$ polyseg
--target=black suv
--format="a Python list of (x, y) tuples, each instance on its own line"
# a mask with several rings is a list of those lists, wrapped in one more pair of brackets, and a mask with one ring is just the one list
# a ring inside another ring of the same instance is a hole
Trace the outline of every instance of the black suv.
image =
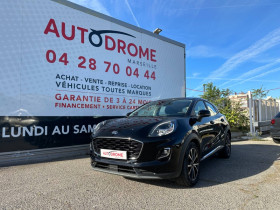
[(201, 161), (217, 152), (224, 158), (229, 158), (231, 153), (231, 134), (229, 125), (224, 115), (221, 114), (214, 105), (203, 99), (197, 98), (173, 98), (151, 102), (128, 114), (126, 118), (122, 118), (107, 120), (97, 124), (91, 136), (92, 140), (90, 145), (91, 157), (91, 165), (96, 170), (133, 178), (150, 179), (164, 179), (177, 178), (178, 183), (187, 186), (192, 186), (198, 181)]

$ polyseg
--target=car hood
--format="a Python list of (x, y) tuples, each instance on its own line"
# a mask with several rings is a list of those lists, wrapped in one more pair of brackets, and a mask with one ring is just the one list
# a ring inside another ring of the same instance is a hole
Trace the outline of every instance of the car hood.
[(171, 118), (161, 117), (129, 117), (127, 118), (121, 118), (109, 120), (106, 121), (105, 125), (103, 125), (97, 133), (96, 136), (111, 136), (118, 137), (116, 136), (123, 137), (144, 136), (148, 136), (149, 133), (153, 127), (162, 122), (169, 121), (171, 120)]

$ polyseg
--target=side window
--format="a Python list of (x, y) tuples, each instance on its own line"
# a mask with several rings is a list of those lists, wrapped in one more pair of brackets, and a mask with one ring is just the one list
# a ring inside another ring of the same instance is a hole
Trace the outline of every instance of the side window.
[(205, 105), (203, 101), (198, 101), (195, 106), (194, 108), (194, 112), (196, 116), (198, 116), (198, 112), (201, 110), (206, 110), (206, 109)]
[(207, 102), (206, 101), (206, 105), (211, 114), (211, 116), (213, 116), (217, 114), (217, 112), (213, 105)]

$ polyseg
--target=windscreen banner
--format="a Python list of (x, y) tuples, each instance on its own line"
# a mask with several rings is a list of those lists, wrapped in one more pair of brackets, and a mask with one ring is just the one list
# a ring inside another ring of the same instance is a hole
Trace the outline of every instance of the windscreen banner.
[(2, 0), (0, 4), (0, 49), (0, 60), (1, 64), (0, 79), (0, 123), (1, 129), (0, 152), (85, 144), (90, 141), (89, 136), (95, 124), (105, 119), (124, 116), (129, 112), (150, 101), (166, 98), (185, 96), (185, 63), (184, 54), (185, 48), (183, 44), (179, 45), (167, 39), (162, 39), (146, 31), (71, 3), (66, 1), (36, 0)]

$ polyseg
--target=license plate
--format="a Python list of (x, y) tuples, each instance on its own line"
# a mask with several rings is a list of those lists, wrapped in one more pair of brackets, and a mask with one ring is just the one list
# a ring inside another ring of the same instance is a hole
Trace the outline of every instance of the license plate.
[(101, 149), (101, 157), (103, 157), (115, 159), (119, 159), (126, 160), (127, 158), (127, 152), (125, 151), (111, 150), (105, 149)]

